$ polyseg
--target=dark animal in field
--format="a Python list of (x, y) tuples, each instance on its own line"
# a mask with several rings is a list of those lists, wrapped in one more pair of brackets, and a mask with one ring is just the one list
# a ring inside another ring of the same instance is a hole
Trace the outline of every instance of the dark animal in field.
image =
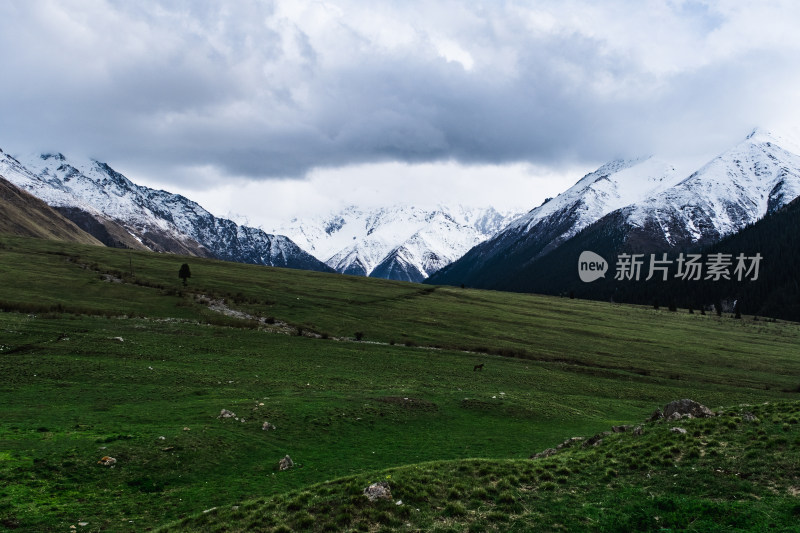
[(485, 363), (481, 363), (474, 366), (473, 371), (483, 370), (484, 364)]

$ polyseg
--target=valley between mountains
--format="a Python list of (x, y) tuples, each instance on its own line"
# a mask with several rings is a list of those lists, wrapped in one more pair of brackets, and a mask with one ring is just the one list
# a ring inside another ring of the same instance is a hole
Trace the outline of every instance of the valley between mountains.
[[(18, 159), (0, 151), (0, 176), (41, 200), (105, 245), (165, 252), (257, 264), (411, 281), (513, 290), (564, 293), (575, 289), (574, 284), (552, 277), (553, 261), (541, 261), (555, 250), (575, 248), (568, 243), (591, 226), (616, 240), (613, 245), (604, 242), (594, 245), (613, 248), (615, 252), (651, 252), (687, 250), (715, 244), (783, 208), (800, 195), (800, 149), (795, 141), (761, 130), (756, 131), (688, 176), (678, 172), (673, 165), (655, 156), (609, 162), (578, 180), (574, 186), (526, 213), (497, 211), (492, 206), (472, 207), (442, 203), (432, 208), (398, 205), (366, 210), (352, 205), (340, 211), (303, 220), (295, 219), (267, 232), (215, 216), (183, 196), (139, 186), (104, 162), (70, 159), (59, 153), (36, 155)], [(548, 287), (530, 282), (535, 278), (549, 279)], [(599, 297), (594, 291), (587, 291), (586, 297)], [(564, 259), (574, 264), (577, 256)]]

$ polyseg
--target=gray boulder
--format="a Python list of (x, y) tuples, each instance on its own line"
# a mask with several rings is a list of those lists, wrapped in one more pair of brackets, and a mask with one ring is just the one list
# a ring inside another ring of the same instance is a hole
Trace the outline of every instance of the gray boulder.
[(690, 399), (682, 399), (671, 402), (665, 406), (663, 416), (669, 420), (674, 420), (682, 418), (705, 418), (715, 416), (714, 412), (703, 405)]
[(746, 422), (751, 422), (758, 423), (759, 419), (752, 413), (748, 412), (743, 414), (742, 415), (742, 420)]
[(373, 483), (363, 490), (363, 494), (371, 501), (375, 501), (381, 499), (391, 500), (392, 498), (389, 482), (383, 481), (381, 482)]
[(293, 467), (294, 465), (293, 461), (292, 460), (288, 454), (284, 457), (284, 458), (280, 460), (279, 465), (279, 470), (281, 471), (285, 471)]

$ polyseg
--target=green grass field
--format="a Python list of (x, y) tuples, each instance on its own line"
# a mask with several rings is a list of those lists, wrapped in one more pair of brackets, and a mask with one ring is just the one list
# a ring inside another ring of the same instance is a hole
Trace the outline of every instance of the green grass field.
[[(666, 474), (676, 461), (641, 459), (639, 468), (609, 466), (627, 461), (618, 447), (584, 450), (533, 462), (526, 458), (571, 436), (589, 436), (617, 424), (636, 423), (670, 400), (689, 397), (712, 407), (795, 401), (800, 394), (800, 326), (791, 323), (699, 315), (568, 299), (420, 285), (0, 236), (0, 406), (0, 528), (26, 531), (142, 531), (175, 522), (175, 530), (388, 529), (513, 530), (583, 528), (603, 530), (636, 518), (636, 528), (657, 530), (663, 525), (613, 501), (660, 505), (647, 495), (663, 488), (663, 498), (677, 498)], [(757, 491), (759, 512), (770, 509), (777, 528), (796, 515), (789, 488), (799, 486), (796, 460), (787, 452), (781, 488), (768, 497)], [(365, 507), (356, 487), (388, 476), (411, 480), (395, 489), (416, 506)], [(795, 403), (782, 403), (762, 427), (768, 436), (787, 440), (768, 449), (780, 453), (797, 444)], [(688, 491), (689, 511), (675, 514), (673, 528), (688, 528), (693, 517), (707, 517), (703, 501)], [(549, 463), (568, 465), (550, 481), (536, 473)], [(628, 484), (629, 470), (651, 474), (649, 485)], [(227, 308), (245, 313), (236, 319), (208, 308), (223, 299)], [(602, 509), (570, 522), (574, 504)], [(193, 273), (185, 289), (176, 273), (184, 261)], [(715, 501), (726, 514), (730, 503), (721, 484)], [(278, 472), (278, 461), (289, 453), (296, 468)], [(235, 412), (239, 420), (217, 418), (222, 408)], [(105, 455), (118, 459), (113, 467), (97, 464)], [(425, 487), (425, 498), (413, 500), (417, 487)], [(256, 514), (275, 516), (273, 521), (255, 521)], [(762, 461), (759, 471), (765, 476), (772, 466)], [(472, 493), (482, 487), (491, 498)], [(742, 436), (751, 430), (736, 422)], [(262, 431), (264, 420), (277, 429)]]
[[(276, 496), (215, 508), (159, 529), (163, 533), (191, 530), (204, 531), (433, 531), (437, 532), (532, 531), (797, 531), (800, 514), (797, 449), (800, 444), (800, 405), (795, 402), (739, 407), (719, 413), (716, 418), (642, 424), (640, 436), (629, 432), (607, 435), (599, 445), (584, 447), (581, 440), (550, 457), (532, 460), (467, 460), (424, 463), (353, 476)], [(369, 502), (362, 490), (376, 482), (388, 483), (392, 499)], [(685, 435), (672, 432), (675, 427), (685, 430)]]

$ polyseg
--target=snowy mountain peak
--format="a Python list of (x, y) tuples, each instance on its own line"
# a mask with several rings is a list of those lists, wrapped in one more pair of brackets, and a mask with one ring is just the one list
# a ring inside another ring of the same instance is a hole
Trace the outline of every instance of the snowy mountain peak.
[(541, 222), (555, 218), (571, 217), (574, 221), (569, 230), (557, 236), (559, 240), (567, 238), (608, 213), (625, 206), (642, 200), (677, 183), (680, 178), (674, 166), (658, 158), (649, 156), (633, 159), (612, 161), (587, 174), (568, 190), (536, 208), (512, 223), (508, 228), (520, 231), (530, 231)]
[(672, 187), (653, 195), (645, 201), (626, 209), (628, 220), (637, 228), (661, 228), (666, 245), (673, 246), (680, 244), (714, 240), (737, 231), (781, 207), (800, 195), (800, 147), (787, 138), (757, 128), (737, 145), (714, 158), (684, 180)]
[(500, 279), (509, 280), (516, 276), (530, 276), (532, 271), (526, 269), (592, 224), (599, 223), (589, 238), (602, 240), (612, 234), (626, 246), (641, 251), (661, 251), (676, 247), (686, 247), (712, 243), (723, 237), (739, 231), (800, 196), (800, 149), (794, 139), (758, 128), (733, 147), (709, 161), (698, 170), (685, 178), (677, 173), (674, 167), (653, 157), (611, 162), (584, 176), (570, 189), (526, 214), (493, 238), (481, 244), (434, 276), (434, 283), (466, 284), (491, 288), (501, 286)]
[(301, 221), (296, 219), (273, 231), (288, 236), (306, 250), (339, 272), (412, 281), (420, 281), (439, 268), (456, 259), (472, 247), (502, 229), (518, 213), (501, 213), (493, 208), (472, 208), (459, 205), (428, 208), (401, 204), (367, 209), (349, 206), (338, 212)]
[(776, 145), (786, 151), (800, 155), (800, 139), (796, 135), (792, 135), (787, 132), (780, 132), (780, 133), (762, 128), (755, 128), (745, 139), (740, 145)]
[(13, 183), (43, 200), (108, 245), (133, 247), (189, 255), (207, 256), (225, 260), (267, 265), (327, 271), (331, 269), (300, 249), (295, 243), (283, 236), (269, 235), (258, 229), (238, 225), (229, 220), (215, 217), (199, 205), (182, 196), (137, 185), (105, 163), (91, 159), (70, 159), (59, 153), (47, 153), (30, 156), (22, 163), (6, 154), (0, 155), (0, 173)]

